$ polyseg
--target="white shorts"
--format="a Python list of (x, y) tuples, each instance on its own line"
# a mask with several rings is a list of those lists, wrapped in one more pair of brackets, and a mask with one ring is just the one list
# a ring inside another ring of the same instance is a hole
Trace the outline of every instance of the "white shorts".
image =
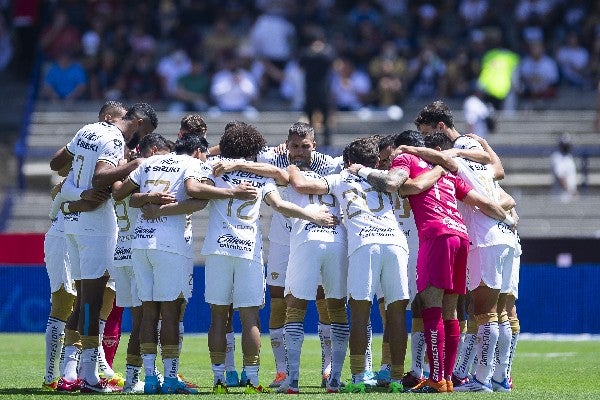
[(518, 298), (519, 275), (520, 273), (520, 256), (513, 257), (512, 267), (510, 273), (510, 277), (507, 288), (504, 285), (504, 275), (503, 278), (503, 286), (500, 293), (508, 293), (513, 295), (517, 300)]
[(352, 253), (349, 258), (348, 277), (348, 299), (372, 301), (378, 283), (380, 283), (385, 301), (385, 307), (396, 301), (409, 299), (407, 270), (408, 254), (406, 250), (400, 246), (387, 244), (380, 245), (376, 244), (362, 246)]
[(70, 260), (66, 248), (66, 241), (64, 236), (45, 236), (44, 245), (44, 259), (46, 266), (46, 270), (49, 278), (51, 293), (58, 291), (62, 286), (67, 292), (76, 296), (77, 294), (71, 274)]
[[(415, 256), (411, 256), (409, 252), (407, 270), (408, 278), (409, 300), (407, 307), (407, 310), (411, 305), (418, 292), (416, 283), (417, 277), (416, 266), (417, 262), (416, 251), (414, 252)], [(378, 283), (375, 291), (377, 300), (381, 300), (384, 296), (382, 287), (380, 283)]]
[(116, 305), (120, 307), (138, 307), (142, 304), (140, 299), (135, 278), (135, 274), (133, 266), (121, 266), (113, 268), (113, 276), (116, 288)]
[(116, 236), (93, 236), (70, 234), (66, 234), (67, 250), (71, 264), (71, 275), (74, 280), (89, 279), (97, 279), (105, 275), (108, 270), (112, 268), (116, 243)]
[(267, 270), (266, 284), (270, 286), (285, 287), (286, 273), (288, 266), (288, 262), (290, 251), (290, 246), (281, 243), (271, 242), (269, 248)]
[(256, 261), (241, 258), (222, 255), (207, 255), (205, 265), (205, 301), (210, 304), (219, 305), (226, 305), (233, 304), (233, 308), (250, 307), (260, 307), (264, 306), (265, 300), (265, 285), (264, 266)]
[(507, 245), (492, 245), (494, 246), (476, 247), (469, 251), (467, 261), (467, 289), (471, 291), (477, 288), (482, 281), (488, 287), (494, 289), (501, 289), (503, 285), (503, 280), (504, 270), (508, 274), (506, 278), (508, 283), (514, 255), (514, 248)]
[(348, 268), (345, 243), (309, 241), (291, 249), (285, 284), (285, 294), (291, 294), (297, 298), (307, 300), (315, 300), (318, 286), (322, 283), (326, 298), (343, 299), (346, 295), (346, 290)]
[(139, 297), (142, 302), (147, 301), (173, 301), (182, 296), (187, 299), (191, 297), (193, 278), (191, 271), (193, 260), (183, 255), (156, 249), (132, 249), (132, 261)]

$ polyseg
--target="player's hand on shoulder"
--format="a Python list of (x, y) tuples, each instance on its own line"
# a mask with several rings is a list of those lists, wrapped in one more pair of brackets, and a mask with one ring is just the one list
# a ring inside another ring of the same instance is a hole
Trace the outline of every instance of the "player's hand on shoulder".
[(142, 217), (145, 219), (155, 219), (161, 216), (160, 209), (161, 211), (160, 205), (156, 204), (146, 203), (141, 209), (142, 213)]
[(238, 199), (247, 200), (253, 200), (258, 197), (258, 193), (257, 189), (247, 182), (244, 182), (237, 186), (233, 190), (233, 197)]
[(326, 206), (322, 205), (312, 211), (313, 213), (313, 222), (321, 226), (333, 227), (339, 224), (339, 220), (336, 215), (331, 214)]
[(469, 137), (477, 141), (482, 145), (487, 144), (487, 140), (473, 133), (469, 133), (465, 135), (465, 136)]
[(213, 168), (213, 174), (216, 176), (220, 176), (228, 172), (230, 172), (238, 168), (238, 164), (234, 161), (225, 161), (221, 160), (214, 163)]
[(361, 164), (353, 164), (349, 166), (348, 166), (347, 170), (351, 173), (355, 175), (358, 175), (358, 171), (362, 168), (365, 167)]
[(287, 147), (285, 143), (283, 143), (273, 148), (274, 153), (278, 155), (281, 155), (286, 154), (287, 150)]

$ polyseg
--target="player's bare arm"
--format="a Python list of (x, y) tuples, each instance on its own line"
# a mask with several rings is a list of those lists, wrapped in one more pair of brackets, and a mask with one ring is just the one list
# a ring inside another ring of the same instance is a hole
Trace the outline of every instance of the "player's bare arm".
[(133, 193), (130, 198), (129, 202), (129, 206), (136, 208), (141, 208), (147, 204), (160, 205), (158, 206), (177, 202), (173, 193), (165, 192), (150, 192), (148, 193)]
[(128, 177), (120, 184), (114, 184), (112, 187), (112, 196), (115, 201), (119, 201), (125, 199), (129, 195), (135, 191), (139, 190), (139, 186), (135, 183)]
[(271, 191), (265, 197), (265, 202), (275, 210), (287, 217), (305, 219), (322, 226), (334, 226), (339, 224), (337, 217), (331, 214), (326, 206), (318, 207), (319, 208), (311, 207), (303, 208), (293, 203), (282, 199), (278, 191)]
[(139, 166), (144, 159), (135, 159), (125, 164), (117, 166), (115, 167), (112, 163), (101, 161), (101, 160), (96, 163), (94, 174), (92, 180), (92, 186), (95, 188), (103, 188), (110, 187), (115, 182), (123, 179)]
[(499, 205), (494, 202), (488, 198), (478, 193), (474, 190), (470, 190), (462, 201), (467, 204), (473, 207), (478, 207), (483, 213), (491, 218), (501, 221), (505, 223), (510, 226), (513, 226), (515, 223), (514, 219)]
[(73, 162), (73, 155), (66, 150), (66, 147), (63, 147), (55, 153), (51, 159), (50, 164), (50, 168), (54, 171), (58, 171), (62, 170)]
[(497, 154), (485, 139), (473, 133), (465, 135), (472, 138), (478, 141), (486, 152), (490, 155), (490, 165), (494, 173), (494, 180), (502, 180), (505, 176), (505, 172), (501, 160)]
[(78, 201), (63, 202), (61, 205), (61, 211), (65, 214), (77, 212), (87, 212), (92, 211), (98, 208), (104, 201), (76, 200)]
[(302, 174), (299, 168), (295, 165), (291, 165), (287, 167), (287, 171), (289, 175), (289, 179), (290, 183), (294, 188), (298, 192), (304, 194), (324, 194), (328, 193), (328, 188), (327, 183), (323, 180), (307, 180)]
[(508, 211), (515, 208), (516, 206), (516, 202), (512, 196), (511, 196), (505, 191), (501, 188), (499, 188), (499, 204), (504, 210)]
[(401, 145), (397, 150), (418, 156), (422, 158), (426, 161), (432, 164), (440, 165), (446, 169), (453, 172), (457, 172), (458, 168), (458, 163), (454, 160), (453, 149), (442, 151), (434, 149), (423, 147), (418, 147)]
[(485, 150), (479, 149), (465, 149), (451, 148), (453, 149), (444, 150), (445, 153), (449, 154), (453, 157), (460, 157), (468, 159), (472, 161), (478, 162), (482, 164), (488, 164), (491, 162), (491, 158), (489, 154)]
[(289, 183), (289, 176), (286, 171), (271, 164), (258, 162), (252, 162), (237, 160), (217, 161), (213, 166), (213, 172), (215, 176), (219, 176), (228, 172), (239, 170), (254, 173), (254, 174), (266, 177), (273, 178), (278, 185), (285, 186)]
[(166, 204), (161, 204), (147, 203), (142, 206), (142, 217), (146, 219), (154, 219), (163, 216), (186, 214), (191, 214), (194, 212), (204, 209), (209, 202), (206, 200), (193, 199), (189, 198), (179, 202), (173, 202)]
[(438, 179), (446, 174), (446, 170), (441, 166), (437, 165), (432, 169), (424, 173), (413, 179), (410, 178), (409, 177), (401, 187), (398, 192), (402, 197), (419, 194), (426, 190), (430, 188), (436, 183)]
[(257, 190), (250, 184), (245, 182), (233, 188), (218, 188), (209, 180), (205, 180), (201, 182), (195, 179), (187, 179), (185, 182), (186, 191), (189, 196), (194, 198), (203, 200), (218, 199), (235, 198), (245, 200), (253, 200), (257, 198), (258, 194)]

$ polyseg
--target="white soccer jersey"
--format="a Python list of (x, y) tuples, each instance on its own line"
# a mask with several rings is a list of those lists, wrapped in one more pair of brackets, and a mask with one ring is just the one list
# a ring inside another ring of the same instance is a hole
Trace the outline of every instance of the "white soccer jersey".
[(409, 250), (415, 259), (418, 251), (419, 244), (419, 240), (416, 225), (410, 204), (408, 198), (403, 198), (396, 193), (394, 196), (394, 214), (398, 222), (400, 228), (403, 232), (407, 241)]
[[(290, 235), (292, 223), (290, 219), (279, 213), (274, 213), (271, 223), (270, 230), (268, 235), (270, 242), (278, 243), (288, 245), (290, 244)], [(311, 160), (310, 169), (320, 175), (325, 176), (336, 172), (337, 165), (334, 159), (330, 156), (319, 152), (313, 151), (311, 154)], [(276, 153), (274, 147), (267, 147), (257, 155), (257, 162), (264, 162), (278, 167), (285, 170), (289, 165), (289, 157), (287, 153), (281, 154)], [(281, 190), (280, 192), (283, 199), (287, 200), (287, 190)]]
[(227, 199), (212, 199), (209, 203), (209, 222), (202, 250), (202, 255), (211, 255), (216, 254), (253, 260), (262, 264), (262, 238), (258, 222), (260, 206), (262, 201), (267, 194), (278, 189), (273, 178), (268, 178), (244, 171), (234, 171), (215, 177), (212, 173), (206, 177), (213, 182), (216, 188), (233, 188), (244, 182), (249, 183), (258, 190), (258, 198), (254, 200), (243, 200), (231, 198)]
[[(290, 218), (292, 225), (290, 246), (298, 247), (303, 243), (310, 241), (331, 242), (345, 243), (346, 239), (346, 231), (344, 225), (339, 225), (332, 227), (324, 227), (303, 219), (297, 218)], [(307, 195), (299, 193), (289, 186), (287, 192), (287, 196), (289, 201), (301, 207), (326, 205), (331, 213), (336, 216), (341, 220), (340, 215), (339, 203), (333, 194), (314, 195)], [(312, 171), (303, 171), (302, 173), (307, 180), (315, 180), (322, 179), (320, 175)]]
[[(66, 149), (73, 157), (72, 168), (64, 185), (71, 185), (80, 190), (92, 189), (92, 179), (97, 162), (107, 162), (116, 167), (120, 159), (124, 157), (125, 142), (121, 131), (114, 125), (104, 122), (100, 122), (86, 125), (80, 129), (71, 141), (67, 144)], [(83, 235), (101, 236), (112, 235), (116, 230), (116, 222), (112, 200), (110, 199), (93, 211), (82, 213), (71, 213), (65, 220), (65, 233)]]
[[(514, 236), (509, 226), (484, 214), (477, 208), (471, 207), (464, 203), (458, 202), (459, 210), (463, 216), (464, 222), (468, 229), (470, 242), (472, 247), (481, 247), (504, 244), (514, 247)], [(473, 188), (476, 192), (497, 203), (499, 200), (499, 192), (490, 166), (486, 165), (460, 157), (455, 158), (458, 164), (458, 175)], [(455, 143), (455, 148), (468, 149), (477, 148), (483, 150), (480, 144), (475, 140), (465, 136), (460, 136)]]
[(131, 207), (129, 205), (130, 195), (127, 198), (114, 202), (114, 207), (117, 220), (118, 231), (117, 236), (117, 241), (115, 249), (114, 260), (113, 266), (116, 267), (132, 266), (131, 257), (131, 245), (134, 234), (137, 219), (141, 211), (139, 208)]
[(407, 241), (396, 220), (394, 213), (392, 195), (388, 193), (376, 191), (367, 181), (344, 170), (339, 174), (331, 175), (323, 178), (328, 186), (328, 193), (334, 194), (340, 203), (341, 211), (344, 216), (344, 221), (348, 234), (348, 255), (352, 254), (359, 247), (370, 244), (388, 244), (397, 245), (408, 251)]
[[(176, 201), (183, 201), (188, 197), (185, 188), (184, 180), (197, 177), (199, 161), (187, 155), (179, 155), (173, 153), (165, 155), (157, 155), (147, 159), (135, 170), (129, 176), (132, 182), (140, 187), (140, 193), (155, 192), (171, 192), (175, 197)], [(180, 214), (180, 215), (163, 216), (156, 219), (145, 219), (139, 214), (135, 225), (134, 236), (132, 243), (132, 249), (156, 249), (183, 255), (189, 258), (193, 258), (193, 251), (191, 231), (191, 219), (189, 215)]]

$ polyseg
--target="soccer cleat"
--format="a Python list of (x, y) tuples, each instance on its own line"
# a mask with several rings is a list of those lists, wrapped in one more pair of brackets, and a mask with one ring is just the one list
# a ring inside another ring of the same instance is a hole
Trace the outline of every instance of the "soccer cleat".
[[(293, 394), (299, 394), (299, 385), (298, 380), (294, 380), (289, 383), (290, 384), (285, 383), (280, 386), (277, 391), (278, 393)], [(280, 392), (279, 389), (282, 389), (285, 384), (285, 391)]]
[(138, 381), (134, 383), (130, 383), (126, 382), (124, 386), (123, 385), (122, 393), (127, 394), (140, 394), (144, 393), (145, 383), (142, 381)]
[(453, 373), (451, 379), (451, 381), (453, 385), (453, 387), (458, 387), (466, 384), (469, 382), (469, 378), (468, 377), (462, 378), (459, 377)]
[(495, 392), (511, 392), (511, 386), (510, 382), (508, 378), (505, 378), (503, 381), (499, 382), (495, 381), (492, 377), (491, 382), (492, 386), (492, 390)]
[(471, 378), (468, 383), (454, 388), (454, 392), (485, 392), (489, 393), (493, 391), (491, 383), (485, 384), (477, 380), (474, 376), (472, 380)]
[(391, 373), (388, 369), (383, 369), (378, 372), (377, 377), (377, 386), (380, 387), (386, 387), (390, 384), (391, 380)]
[(82, 383), (80, 379), (75, 379), (74, 381), (70, 381), (64, 378), (60, 378), (57, 384), (56, 390), (60, 392), (75, 392), (80, 390), (81, 389), (81, 385)]
[(412, 371), (406, 373), (403, 377), (401, 382), (403, 386), (405, 389), (409, 389), (414, 387), (425, 381), (425, 379), (416, 377)]
[(377, 386), (377, 374), (370, 370), (366, 370), (364, 373), (364, 382), (365, 386), (369, 387), (373, 387)]
[(229, 393), (227, 385), (223, 384), (220, 380), (218, 380), (213, 387), (213, 394), (227, 394)]
[(163, 383), (161, 389), (162, 394), (196, 394), (198, 393), (197, 389), (193, 388), (187, 387), (185, 383), (177, 378), (165, 378)]
[(109, 384), (107, 378), (101, 378), (97, 383), (93, 385), (89, 383), (83, 378), (80, 391), (82, 393), (111, 393), (115, 391), (113, 387)]
[(147, 394), (159, 394), (161, 391), (161, 386), (156, 375), (145, 376), (144, 389), (144, 393)]
[(340, 382), (336, 379), (329, 379), (326, 381), (326, 385), (327, 393), (339, 393), (340, 391)]
[(388, 390), (389, 393), (400, 393), (404, 392), (404, 388), (402, 384), (399, 382), (394, 381), (389, 383)]
[(116, 373), (111, 377), (109, 377), (102, 373), (101, 374), (100, 372), (99, 377), (107, 380), (108, 384), (114, 388), (123, 388), (125, 383), (125, 378), (120, 373)]
[(441, 381), (437, 382), (430, 380), (432, 379), (428, 379), (409, 389), (405, 392), (416, 393), (447, 393), (447, 385), (446, 380), (442, 379)]
[(182, 382), (187, 386), (185, 387), (197, 389), (199, 388), (199, 386), (189, 381), (183, 377), (183, 375), (178, 373), (177, 375), (179, 380), (180, 381)]
[(270, 393), (270, 389), (262, 386), (262, 385), (255, 386), (248, 381), (245, 388), (244, 393), (245, 394), (259, 394), (263, 393), (265, 394)]
[(343, 388), (340, 388), (340, 393), (365, 393), (366, 391), (366, 386), (364, 382), (355, 383), (351, 383), (351, 382), (346, 384)]
[(509, 385), (512, 390), (513, 388), (513, 382), (512, 377), (509, 377), (508, 380)]
[(59, 378), (57, 378), (50, 382), (49, 383), (44, 381), (41, 386), (42, 389), (46, 391), (53, 391), (57, 390), (58, 382), (59, 382)]
[(231, 371), (226, 371), (225, 378), (225, 385), (228, 387), (238, 387), (240, 384), (240, 379), (239, 379), (237, 371), (233, 370)]
[(269, 387), (273, 388), (277, 388), (278, 387), (286, 380), (287, 376), (286, 372), (277, 372), (276, 376), (269, 386)]

